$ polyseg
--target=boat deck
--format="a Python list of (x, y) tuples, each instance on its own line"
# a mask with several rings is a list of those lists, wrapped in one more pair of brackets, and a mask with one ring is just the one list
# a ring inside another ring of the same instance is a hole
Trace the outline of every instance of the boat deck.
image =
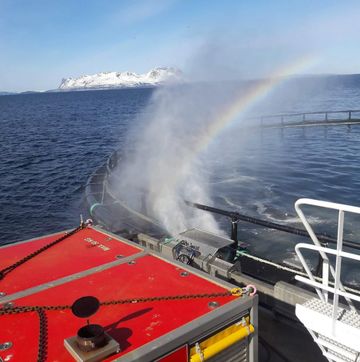
[[(236, 297), (228, 294), (229, 285), (225, 283), (220, 284), (204, 274), (187, 268), (182, 264), (165, 260), (159, 256), (92, 227), (88, 227), (71, 236), (8, 274), (0, 283), (0, 288), (8, 294), (0, 299), (1, 341), (11, 341), (12, 347), (8, 350), (0, 351), (0, 356), (3, 360), (26, 361), (38, 360), (39, 344), (42, 337), (47, 361), (73, 361), (73, 358), (64, 345), (64, 339), (75, 336), (79, 328), (86, 324), (86, 320), (73, 315), (70, 307), (77, 298), (90, 295), (98, 298), (101, 304), (99, 311), (89, 321), (103, 326), (106, 332), (120, 344), (121, 352), (106, 359), (106, 362), (123, 356), (127, 360), (133, 360), (143, 353), (142, 348), (151, 342), (158, 341), (159, 346), (165, 341), (186, 335), (191, 339), (193, 321), (209, 323), (225, 309), (239, 308), (240, 303), (250, 309), (254, 297)], [(0, 248), (1, 260), (1, 268), (13, 262), (61, 235), (57, 234), (45, 238)], [(38, 311), (34, 310), (1, 315), (6, 307), (14, 310), (25, 306), (41, 306), (45, 314), (45, 339), (41, 336)], [(155, 300), (140, 302), (140, 298), (162, 297), (167, 295), (169, 300)], [(209, 294), (205, 297), (177, 298), (182, 295), (202, 295)]]
[[(127, 257), (143, 251), (141, 249), (124, 241), (120, 242), (115, 238), (93, 228), (85, 228), (50, 248), (11, 272), (0, 283), (0, 291), (8, 295), (14, 293), (67, 276), (102, 265), (116, 261), (118, 256)], [(42, 238), (35, 239), (6, 246), (1, 248), (0, 270), (12, 264), (31, 253), (49, 243), (66, 234), (62, 232)]]

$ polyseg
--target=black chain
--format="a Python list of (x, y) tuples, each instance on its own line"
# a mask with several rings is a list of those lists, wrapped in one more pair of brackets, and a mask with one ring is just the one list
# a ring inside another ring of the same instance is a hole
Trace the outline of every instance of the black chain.
[[(101, 302), (100, 305), (104, 306), (130, 304), (160, 301), (178, 300), (206, 298), (227, 297), (227, 296), (240, 295), (232, 291), (226, 291), (226, 292), (194, 294), (177, 295), (137, 298), (113, 300)], [(72, 305), (45, 305), (43, 306), (23, 306), (15, 307), (11, 306), (0, 309), (0, 316), (4, 315), (25, 313), (28, 312), (51, 311), (55, 311), (71, 309)], [(235, 287), (236, 291), (240, 288), (236, 288)]]
[(40, 307), (37, 311), (39, 318), (40, 327), (39, 330), (39, 338), (38, 355), (37, 362), (45, 362), (47, 357), (47, 345), (48, 335), (47, 337), (48, 332), (47, 317), (45, 311), (41, 308)]
[(59, 243), (84, 228), (85, 226), (86, 225), (82, 224), (81, 225), (73, 230), (52, 242), (31, 253), (18, 261), (7, 267), (1, 270), (0, 271), (0, 280), (4, 279), (6, 275), (21, 265), (38, 255), (53, 246)]
[[(37, 362), (45, 362), (47, 357), (47, 350), (48, 330), (47, 317), (45, 311), (54, 311), (71, 309), (72, 305), (62, 305), (48, 306), (28, 306), (12, 307), (12, 306), (0, 308), (0, 316), (5, 315), (17, 314), (29, 312), (37, 312), (40, 325), (38, 355)], [(240, 296), (240, 288), (236, 288), (230, 291), (214, 293), (192, 294), (179, 295), (138, 298), (114, 300), (102, 302), (99, 305), (106, 306), (111, 305), (128, 304), (149, 302), (156, 301), (181, 300), (184, 299), (212, 298), (219, 297), (236, 296)]]
[(164, 296), (152, 297), (140, 298), (126, 299), (107, 301), (100, 303), (100, 305), (105, 305), (103, 306), (112, 305), (125, 304), (140, 303), (158, 301), (180, 300), (187, 299), (211, 298), (219, 297), (232, 296), (233, 294), (230, 290), (225, 292), (214, 293), (194, 294), (177, 295), (171, 296)]

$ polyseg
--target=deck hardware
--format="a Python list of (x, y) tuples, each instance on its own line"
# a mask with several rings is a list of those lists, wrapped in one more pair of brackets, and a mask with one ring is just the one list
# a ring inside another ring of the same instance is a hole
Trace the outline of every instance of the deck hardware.
[(112, 354), (119, 351), (120, 347), (118, 343), (113, 338), (107, 334), (102, 326), (98, 324), (90, 324), (89, 319), (88, 318), (96, 313), (100, 306), (100, 302), (96, 297), (90, 296), (86, 296), (76, 300), (72, 305), (71, 309), (74, 315), (80, 318), (87, 318), (87, 324), (79, 329), (76, 336), (71, 337), (64, 340), (64, 344), (68, 351), (74, 356), (77, 361), (91, 361), (95, 362), (100, 361)]
[(218, 307), (219, 305), (219, 303), (215, 301), (211, 301), (208, 303), (208, 307), (211, 309), (214, 309)]
[[(90, 324), (89, 319), (87, 319), (87, 324), (79, 329), (77, 333), (77, 345), (81, 351), (88, 352), (100, 347), (103, 347), (106, 343), (105, 339), (104, 328), (97, 324)], [(80, 318), (88, 318), (93, 315), (97, 312), (100, 306), (100, 302), (96, 297), (90, 296), (85, 296), (78, 299), (73, 303), (71, 307), (72, 313), (76, 316)]]
[(182, 271), (180, 274), (180, 276), (185, 277), (189, 276), (189, 273), (186, 271)]
[(109, 237), (105, 240), (110, 241), (114, 239), (111, 237)]
[[(190, 202), (185, 200), (185, 204), (191, 207), (198, 209), (203, 210), (220, 215), (227, 216), (232, 219), (237, 219), (238, 221), (242, 221), (253, 224), (263, 226), (268, 228), (286, 232), (292, 234), (302, 236), (309, 237), (308, 231), (298, 228), (292, 227), (285, 225), (267, 221), (261, 219), (248, 216), (237, 212), (233, 212), (209, 206), (202, 204)], [(337, 240), (330, 237), (324, 234), (317, 234), (317, 239), (322, 242), (327, 243), (336, 244)], [(359, 243), (347, 240), (343, 240), (343, 245), (360, 251)]]
[(8, 342), (0, 343), (0, 351), (4, 351), (10, 349), (13, 345), (13, 343), (9, 341)]
[(71, 307), (72, 313), (76, 316), (80, 318), (87, 318), (94, 314), (99, 310), (100, 304), (99, 300), (95, 297), (91, 296), (86, 296), (78, 299), (73, 303)]
[(87, 324), (78, 330), (77, 335), (77, 343), (80, 350), (85, 352), (89, 352), (95, 349), (102, 347), (106, 344), (106, 339), (103, 327), (97, 324)]
[(136, 261), (134, 260), (132, 260), (127, 263), (130, 265), (136, 264)]
[(0, 292), (0, 298), (6, 296), (6, 293), (4, 292)]
[(118, 254), (120, 255), (116, 255), (116, 259), (120, 259), (124, 258), (124, 255)]
[(12, 302), (6, 302), (8, 303), (4, 303), (3, 307), (6, 309), (9, 309), (14, 307), (14, 303)]

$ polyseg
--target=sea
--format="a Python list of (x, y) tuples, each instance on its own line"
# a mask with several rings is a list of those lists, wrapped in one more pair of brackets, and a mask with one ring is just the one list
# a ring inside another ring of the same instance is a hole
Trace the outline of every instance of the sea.
[[(87, 216), (87, 207), (84, 197), (84, 188), (89, 177), (115, 151), (124, 147), (134, 123), (146, 109), (156, 90), (148, 88), (21, 94), (0, 96), (0, 244), (7, 244), (78, 226), (81, 215)], [(311, 198), (360, 206), (360, 126), (315, 127), (278, 129), (264, 129), (260, 132), (251, 132), (236, 122), (222, 133), (222, 150), (209, 159), (209, 186), (211, 190), (213, 206), (274, 222), (300, 227), (294, 208), (295, 201), (302, 197)], [(280, 86), (251, 109), (254, 116), (283, 113), (348, 110), (360, 110), (360, 76), (356, 75), (341, 76), (295, 78)], [(294, 244), (299, 241), (297, 237), (239, 222), (239, 239), (249, 244), (257, 254), (278, 260), (291, 260), (294, 256)], [(315, 229), (336, 237), (336, 214), (309, 208), (309, 217)], [(348, 217), (346, 221), (345, 238), (356, 242), (360, 226), (356, 217)], [(231, 229), (229, 220), (223, 217), (216, 217), (222, 229), (227, 232)]]

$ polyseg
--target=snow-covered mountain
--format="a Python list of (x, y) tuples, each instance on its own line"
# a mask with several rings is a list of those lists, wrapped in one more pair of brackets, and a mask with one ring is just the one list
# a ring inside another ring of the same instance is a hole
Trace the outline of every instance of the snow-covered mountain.
[(182, 73), (179, 69), (170, 67), (171, 68), (162, 67), (160, 68), (156, 68), (144, 74), (139, 74), (131, 72), (103, 72), (92, 75), (87, 75), (76, 78), (69, 78), (63, 79), (58, 89), (61, 90), (88, 89), (111, 88), (143, 87), (148, 86), (154, 86), (165, 83), (181, 81)]

